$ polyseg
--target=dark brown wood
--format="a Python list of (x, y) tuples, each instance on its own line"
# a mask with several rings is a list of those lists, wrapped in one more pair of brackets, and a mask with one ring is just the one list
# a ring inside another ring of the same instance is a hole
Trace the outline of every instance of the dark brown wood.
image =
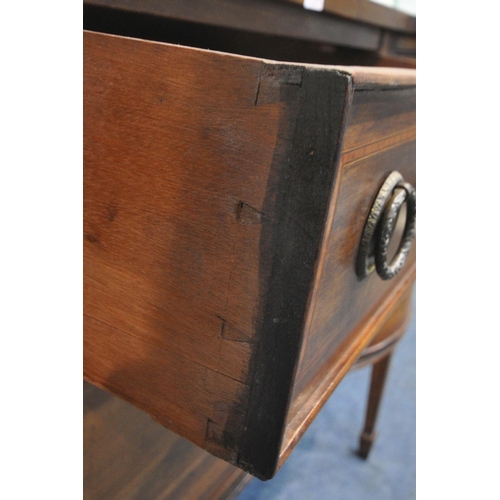
[[(361, 91), (355, 94), (348, 125), (344, 140), (338, 196), (331, 208), (324, 241), (323, 256), (320, 260), (311, 309), (312, 315), (303, 341), (300, 365), (296, 377), (294, 390), (299, 392), (309, 384), (315, 385), (312, 381), (318, 367), (330, 362), (331, 358), (348, 336), (355, 332), (364, 321), (360, 311), (372, 311), (394, 290), (407, 279), (406, 272), (387, 282), (382, 282), (375, 274), (360, 282), (351, 272), (358, 252), (352, 250), (358, 248), (365, 221), (376, 193), (391, 170), (399, 170), (407, 181), (415, 185), (415, 138), (399, 128), (395, 130), (389, 124), (399, 125), (402, 121), (401, 116), (411, 115), (406, 106), (411, 109), (414, 90), (396, 90), (390, 91)], [(415, 255), (414, 248), (409, 257), (406, 269), (411, 270)], [(388, 148), (387, 136), (392, 138)], [(391, 106), (386, 105), (392, 97)], [(367, 147), (362, 143), (370, 141)]]
[[(405, 68), (416, 68), (416, 18), (394, 9), (366, 0), (325, 0), (322, 15), (330, 14), (381, 28), (381, 40), (377, 52), (378, 59), (366, 64), (377, 66)], [(294, 3), (303, 5), (303, 0), (285, 0)], [(353, 59), (349, 64), (353, 65), (360, 64)]]
[(390, 314), (369, 344), (364, 350), (356, 362), (351, 369), (354, 370), (375, 363), (393, 350), (407, 329), (412, 313), (412, 297), (414, 287), (410, 287), (399, 300), (396, 306), (392, 309)]
[(410, 183), (415, 184), (415, 88), (410, 86), (416, 74), (406, 70), (376, 71), (359, 69), (352, 72), (355, 91), (349, 111), (338, 172), (339, 177), (333, 192), (318, 262), (314, 287), (309, 300), (308, 315), (301, 346), (301, 352), (296, 371), (280, 458), (282, 464), (328, 397), (380, 328), (415, 278), (415, 247), (411, 251), (403, 272), (390, 281), (384, 282), (375, 274), (360, 282), (353, 272), (358, 247), (366, 218), (378, 190), (388, 174), (393, 170), (399, 170)]
[(333, 388), (352, 365), (414, 278), (413, 253), (404, 271), (386, 284), (371, 278), (358, 283), (354, 264), (366, 214), (386, 172), (396, 168), (414, 185), (414, 72), (369, 70), (278, 63), (115, 36), (86, 32), (84, 36), (84, 365), (86, 379), (147, 411), (155, 420), (213, 454), (264, 479), (272, 477)]
[(392, 309), (397, 303), (399, 298), (415, 279), (414, 269), (409, 275), (401, 290), (397, 290), (382, 306), (372, 311), (372, 315), (366, 321), (362, 331), (356, 331), (339, 347), (338, 356), (323, 366), (319, 367), (315, 377), (307, 389), (293, 394), (289, 416), (285, 429), (278, 467), (281, 467), (292, 451), (295, 446), (342, 379), (367, 347), (371, 339), (388, 318)]
[[(263, 255), (272, 255), (272, 262), (262, 270), (262, 274), (270, 276), (266, 291), (256, 368), (249, 403), (245, 434), (239, 460), (246, 469), (260, 477), (272, 477), (277, 469), (284, 422), (303, 329), (308, 297), (314, 275), (314, 265), (322, 233), (327, 200), (336, 175), (337, 141), (341, 131), (349, 83), (347, 75), (337, 75), (324, 68), (302, 74), (298, 118), (287, 160), (273, 166), (264, 211), (268, 212), (267, 205), (274, 206), (275, 222), (261, 237)], [(255, 462), (261, 469), (254, 469)]]
[(375, 428), (376, 421), (381, 400), (390, 363), (392, 352), (391, 352), (372, 365), (372, 371), (365, 426), (360, 437), (359, 448), (357, 454), (362, 458), (366, 460), (376, 437)]
[(325, 5), (325, 11), (321, 13), (305, 10), (299, 5), (280, 0), (192, 0), (188, 2), (179, 0), (164, 2), (160, 0), (84, 0), (84, 27), (89, 30), (178, 44), (283, 61), (290, 61), (321, 64), (340, 64), (378, 66), (415, 67), (415, 18), (365, 0), (332, 0)]
[(403, 35), (390, 32), (383, 32), (381, 45), (379, 49), (379, 53), (381, 56), (394, 57), (405, 57), (415, 59), (416, 57), (416, 39), (414, 35)]
[(93, 500), (176, 500), (180, 499), (201, 500), (233, 500), (252, 477), (239, 469), (211, 455), (156, 423), (145, 413), (115, 396), (88, 383), (84, 383), (83, 417), (84, 427), (84, 499)]
[(338, 19), (333, 16), (319, 16), (314, 12), (306, 11), (288, 3), (270, 0), (218, 0), (178, 1), (146, 0), (137, 1), (123, 0), (85, 0), (84, 5), (104, 7), (188, 22), (268, 35), (285, 37), (321, 43), (327, 43), (367, 50), (377, 50), (381, 40), (381, 30), (375, 27), (345, 19)]

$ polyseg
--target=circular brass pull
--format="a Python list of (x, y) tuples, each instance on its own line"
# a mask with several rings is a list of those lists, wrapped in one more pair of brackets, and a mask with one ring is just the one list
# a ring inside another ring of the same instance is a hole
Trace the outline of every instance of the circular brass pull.
[[(376, 270), (380, 277), (385, 280), (393, 278), (403, 267), (415, 236), (416, 222), (416, 196), (415, 189), (405, 181), (399, 172), (393, 171), (388, 177), (380, 189), (369, 213), (364, 229), (360, 245), (356, 267), (356, 272), (359, 278), (363, 279)], [(387, 254), (390, 241), (394, 231), (401, 207), (406, 202), (407, 207), (406, 220), (401, 241), (394, 257), (389, 264)]]

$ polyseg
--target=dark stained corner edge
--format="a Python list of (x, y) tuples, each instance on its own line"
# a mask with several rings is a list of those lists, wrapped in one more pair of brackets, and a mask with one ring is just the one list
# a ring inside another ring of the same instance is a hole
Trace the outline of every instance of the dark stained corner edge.
[[(312, 285), (329, 202), (336, 178), (344, 118), (352, 90), (352, 81), (349, 74), (336, 70), (300, 66), (300, 71), (288, 71), (280, 83), (280, 100), (290, 106), (295, 106), (293, 128), (278, 135), (293, 138), (287, 151), (278, 151), (283, 142), (278, 140), (267, 187), (263, 213), (274, 214), (263, 228), (260, 243), (261, 310), (256, 316), (262, 322), (256, 326), (260, 341), (253, 360), (254, 374), (245, 426), (237, 459), (237, 465), (262, 480), (269, 480), (277, 471), (280, 452), (296, 366), (301, 344), (308, 300)], [(282, 66), (265, 64), (260, 87), (265, 83), (265, 72), (275, 78)], [(284, 129), (291, 125), (283, 123)]]

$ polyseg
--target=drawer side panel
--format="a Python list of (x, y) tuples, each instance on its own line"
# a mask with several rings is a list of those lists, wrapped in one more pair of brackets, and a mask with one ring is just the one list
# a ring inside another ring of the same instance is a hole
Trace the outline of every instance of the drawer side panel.
[[(262, 294), (260, 250), (262, 226), (273, 211), (262, 212), (280, 124), (291, 122), (287, 105), (279, 101), (279, 85), (258, 97), (263, 61), (88, 32), (84, 35), (84, 370), (86, 379), (148, 411), (156, 420), (213, 453), (235, 462), (235, 447), (242, 430), (251, 377), (251, 361), (258, 340), (257, 321)], [(287, 131), (281, 128), (281, 140), (287, 143)]]

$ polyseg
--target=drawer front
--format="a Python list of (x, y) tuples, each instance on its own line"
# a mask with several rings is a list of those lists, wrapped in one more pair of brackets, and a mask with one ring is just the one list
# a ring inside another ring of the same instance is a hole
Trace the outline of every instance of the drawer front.
[(415, 185), (415, 142), (411, 140), (396, 147), (345, 165), (342, 174), (340, 191), (330, 231), (324, 247), (323, 266), (317, 278), (317, 298), (312, 307), (310, 325), (305, 335), (299, 371), (297, 377), (297, 390), (306, 384), (314, 371), (329, 360), (333, 354), (352, 332), (356, 331), (377, 308), (390, 296), (391, 292), (405, 285), (408, 280), (408, 274), (412, 275), (415, 258), (415, 245), (413, 245), (402, 271), (391, 280), (383, 281), (375, 271), (361, 281), (356, 274), (356, 263), (363, 229), (376, 194), (390, 172), (397, 169), (407, 181)]
[[(377, 186), (389, 167), (398, 169), (412, 182), (412, 167), (399, 166), (414, 154), (406, 143), (391, 147), (393, 158), (378, 147), (391, 137), (391, 120), (405, 113), (394, 113), (388, 124), (381, 118), (369, 124), (356, 105), (356, 78), (360, 88), (386, 86), (386, 75), (371, 71), (356, 74), (347, 68), (285, 64), (103, 34), (85, 32), (84, 45), (84, 378), (147, 411), (155, 420), (213, 454), (266, 480), (273, 475), (287, 452), (287, 421), (297, 421), (301, 400), (318, 375), (313, 368), (318, 362), (326, 367), (347, 343), (359, 344), (352, 335), (407, 277), (407, 272), (382, 286), (375, 276), (358, 284), (349, 275), (359, 231)], [(331, 308), (331, 290), (347, 290), (357, 299), (357, 309), (346, 315), (348, 301)], [(411, 83), (414, 73), (396, 73), (389, 77), (392, 86)], [(326, 334), (338, 320), (343, 324), (325, 343)], [(357, 136), (370, 138), (358, 145)], [(378, 158), (376, 167), (368, 158)]]
[[(364, 228), (377, 193), (391, 172), (398, 171), (412, 186), (416, 185), (415, 164), (415, 88), (406, 86), (387, 89), (382, 82), (377, 86), (355, 90), (347, 121), (339, 164), (338, 179), (333, 192), (308, 313), (287, 421), (287, 429), (281, 459), (293, 445), (349, 367), (369, 341), (394, 304), (413, 282), (415, 275), (415, 242), (411, 247), (401, 271), (392, 279), (384, 280), (375, 272), (361, 280), (357, 275), (357, 260)], [(406, 216), (402, 213), (391, 242), (394, 253), (400, 240)]]

